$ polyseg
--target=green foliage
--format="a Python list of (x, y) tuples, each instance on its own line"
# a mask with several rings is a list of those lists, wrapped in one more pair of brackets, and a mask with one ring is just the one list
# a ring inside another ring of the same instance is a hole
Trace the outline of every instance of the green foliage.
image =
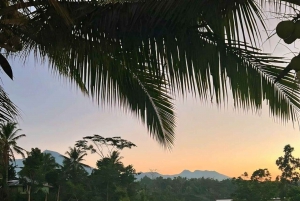
[(59, 179), (59, 178), (61, 175), (61, 171), (58, 169), (54, 169), (49, 171), (45, 174), (45, 181), (51, 185), (55, 186), (56, 187), (57, 187)]
[[(45, 194), (41, 189), (38, 183), (27, 183), (31, 188), (31, 198), (37, 200), (44, 200), (46, 195), (49, 201), (63, 200), (90, 201), (163, 201), (214, 201), (220, 199), (228, 199), (233, 198), (234, 201), (268, 201), (276, 197), (284, 195), (282, 201), (298, 201), (299, 197), (300, 189), (297, 185), (295, 174), (299, 167), (296, 162), (300, 161), (291, 154), (295, 150), (288, 144), (284, 149), (284, 157), (279, 157), (276, 163), (281, 171), (283, 171), (282, 175), (277, 177), (277, 180), (273, 181), (270, 172), (266, 169), (259, 169), (255, 171), (250, 175), (246, 172), (238, 178), (236, 178), (219, 181), (212, 179), (188, 179), (180, 177), (166, 179), (159, 177), (152, 179), (145, 177), (139, 181), (135, 181), (136, 172), (132, 165), (125, 166), (122, 162), (122, 158), (119, 151), (114, 150), (106, 157), (102, 157), (97, 161), (96, 166), (91, 175), (87, 175), (83, 168), (82, 163), (86, 154), (85, 150), (77, 147), (70, 147), (62, 166), (58, 167), (49, 155), (43, 153), (37, 148), (33, 148), (24, 162), (24, 167), (19, 175), (23, 175), (29, 171), (29, 176), (33, 175), (35, 181), (44, 182), (48, 182), (51, 186), (49, 194)], [(12, 194), (11, 199), (23, 199), (25, 195)]]
[(28, 156), (23, 162), (24, 166), (20, 172), (19, 171), (19, 175), (22, 177), (27, 177), (29, 180), (34, 181), (41, 183), (46, 181), (46, 175), (50, 172), (54, 170), (58, 167), (58, 165), (55, 161), (55, 160), (50, 154), (46, 154), (42, 153), (40, 149), (36, 148), (32, 148), (30, 153), (29, 151)]
[(286, 145), (284, 148), (284, 156), (279, 157), (276, 161), (276, 165), (278, 166), (278, 169), (282, 171), (281, 177), (280, 175), (278, 179), (282, 182), (297, 185), (298, 182), (300, 178), (300, 175), (298, 171), (296, 171), (300, 166), (300, 159), (293, 156), (292, 153), (294, 150), (294, 148), (289, 145)]
[(11, 163), (10, 165), (9, 163), (8, 172), (8, 180), (11, 180), (16, 179), (16, 175), (17, 177), (16, 173), (16, 169), (15, 171), (16, 166), (15, 165)]
[(47, 191), (43, 191), (44, 185), (48, 183), (53, 182), (54, 185), (55, 183), (55, 178), (49, 178), (50, 174), (55, 171), (57, 167), (58, 169), (58, 164), (56, 163), (54, 158), (49, 154), (42, 153), (40, 149), (38, 148), (32, 148), (27, 157), (23, 162), (24, 166), (19, 173), (19, 175), (21, 178), (22, 183), (26, 189), (30, 192), (32, 199), (39, 200), (44, 200), (48, 193)]
[(138, 183), (140, 187), (133, 200), (140, 201), (162, 201), (160, 200), (169, 201), (199, 201), (197, 200), (206, 201), (214, 201), (218, 199), (229, 199), (234, 190), (234, 186), (231, 180), (225, 180), (221, 181), (210, 179), (200, 178), (202, 179), (188, 179), (179, 177), (172, 179), (163, 179), (162, 177), (158, 177), (154, 179), (150, 179), (149, 177), (144, 177)]
[(132, 149), (130, 148), (135, 147), (137, 146), (133, 143), (120, 137), (107, 137), (107, 138), (94, 134), (96, 135), (83, 137), (83, 140), (78, 140), (75, 145), (77, 147), (84, 150), (89, 151), (93, 154), (93, 153), (97, 153), (101, 158), (107, 157), (110, 157), (114, 151), (122, 150), (126, 148)]
[(80, 148), (73, 147), (69, 147), (69, 151), (66, 152), (67, 157), (64, 158), (63, 163), (62, 172), (63, 170), (64, 177), (66, 180), (70, 180), (74, 182), (79, 182), (82, 177), (86, 177), (87, 175), (87, 173), (83, 167), (87, 165), (82, 164), (83, 158), (87, 155), (86, 151)]
[(125, 167), (121, 160), (120, 153), (116, 151), (113, 151), (110, 157), (105, 157), (97, 161), (97, 169), (95, 169), (91, 175), (91, 180), (94, 187), (94, 192), (99, 192), (95, 194), (103, 199), (114, 200), (129, 200), (129, 197), (134, 195), (135, 191), (131, 189), (133, 187), (136, 173), (131, 165)]
[(283, 201), (297, 201), (300, 199), (299, 195), (300, 191), (300, 187), (298, 186), (300, 177), (299, 171), (300, 165), (300, 159), (295, 157), (292, 155), (294, 148), (287, 144), (284, 148), (284, 156), (280, 156), (276, 161), (276, 165), (278, 166), (278, 169), (282, 171), (281, 175), (276, 177), (276, 181), (272, 181), (271, 175), (267, 169), (259, 169), (253, 172), (252, 176), (249, 178), (246, 172), (241, 176), (237, 178), (233, 178), (232, 180), (235, 185), (237, 189), (232, 195), (234, 201), (268, 201), (272, 198), (279, 197)]
[(62, 196), (62, 200), (81, 200), (88, 200), (88, 197), (86, 195), (86, 189), (84, 183), (73, 182), (71, 181), (66, 181), (64, 185), (63, 189), (65, 193)]
[[(298, 186), (291, 186), (286, 196), (287, 200), (292, 201), (299, 201), (300, 199), (300, 187)], [(285, 200), (284, 198), (283, 200)]]
[(236, 191), (231, 195), (234, 197), (232, 197), (234, 201), (268, 201), (272, 199), (273, 198), (277, 197), (278, 193), (278, 182), (271, 181), (271, 176), (268, 170), (266, 169), (259, 169), (255, 171), (254, 171), (249, 180), (248, 175), (246, 172), (241, 176), (237, 178), (233, 178), (232, 181), (236, 186)]
[(9, 193), (7, 185), (8, 180), (10, 176), (14, 176), (14, 171), (10, 166), (10, 162), (14, 162), (15, 160), (15, 153), (19, 154), (24, 157), (24, 152), (25, 150), (19, 146), (18, 147), (17, 141), (21, 138), (27, 136), (24, 134), (20, 134), (19, 136), (18, 132), (22, 129), (17, 129), (17, 123), (13, 122), (1, 122), (0, 125), (0, 175), (2, 176), (0, 194), (0, 198), (4, 200), (9, 196), (8, 192)]
[(280, 192), (279, 197), (283, 200), (288, 197), (292, 199), (296, 199), (297, 197), (297, 192), (299, 192), (298, 181), (299, 183), (300, 177), (299, 171), (300, 165), (300, 159), (293, 156), (292, 153), (295, 149), (289, 145), (284, 146), (284, 156), (279, 157), (276, 161), (276, 165), (278, 166), (278, 169), (282, 171), (281, 175), (277, 177), (277, 180), (280, 181), (279, 192)]

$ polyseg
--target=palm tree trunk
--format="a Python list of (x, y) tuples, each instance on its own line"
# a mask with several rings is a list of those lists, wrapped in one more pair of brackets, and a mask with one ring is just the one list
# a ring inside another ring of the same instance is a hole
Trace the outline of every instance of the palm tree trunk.
[(29, 201), (31, 200), (30, 196), (31, 192), (31, 186), (27, 186), (28, 200)]
[(9, 195), (8, 188), (8, 171), (9, 159), (9, 155), (8, 151), (6, 147), (4, 147), (3, 160), (4, 158), (4, 170), (5, 172), (3, 176), (3, 193), (5, 198), (8, 199)]
[(60, 189), (60, 184), (58, 187), (57, 200), (58, 201), (59, 201), (59, 197)]

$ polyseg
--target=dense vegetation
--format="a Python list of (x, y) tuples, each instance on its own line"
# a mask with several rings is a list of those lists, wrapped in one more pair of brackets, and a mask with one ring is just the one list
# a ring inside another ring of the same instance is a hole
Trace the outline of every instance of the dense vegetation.
[[(255, 171), (249, 176), (247, 172), (236, 178), (220, 181), (208, 178), (190, 179), (179, 177), (172, 179), (165, 179), (161, 177), (152, 178), (146, 177), (137, 182), (134, 175), (138, 174), (132, 165), (125, 166), (122, 162), (121, 151), (126, 148), (132, 148), (136, 145), (119, 137), (105, 138), (98, 135), (84, 137), (82, 140), (78, 140), (75, 145), (67, 150), (62, 165), (57, 164), (54, 158), (50, 154), (44, 153), (38, 148), (33, 148), (28, 152), (26, 157), (23, 162), (24, 165), (17, 175), (15, 171), (13, 149), (17, 150), (17, 153), (24, 155), (24, 151), (17, 143), (19, 138), (24, 137), (24, 134), (18, 134), (17, 124), (12, 123), (1, 124), (0, 135), (0, 188), (0, 200), (13, 201), (42, 201), (46, 200), (53, 201), (63, 201), (67, 200), (86, 201), (194, 201), (214, 201), (217, 199), (226, 199), (231, 198), (235, 201), (268, 201), (272, 198), (279, 197), (283, 200), (296, 201), (300, 199), (300, 187), (298, 186), (300, 179), (299, 169), (300, 167), (300, 159), (292, 155), (294, 148), (289, 145), (284, 147), (284, 155), (277, 159), (276, 163), (282, 174), (272, 179), (271, 175), (267, 169), (259, 169)], [(84, 163), (84, 157), (88, 154), (98, 154), (99, 158), (91, 174), (86, 171)], [(13, 185), (9, 185), (9, 180), (19, 180), (19, 189)]]
[(235, 188), (233, 184), (230, 179), (221, 181), (216, 180), (207, 178), (193, 179), (188, 179), (179, 177), (172, 179), (164, 179), (160, 177), (153, 179), (148, 178), (150, 177), (144, 177), (138, 183), (140, 189), (137, 194), (137, 200), (150, 201), (162, 201), (160, 200), (169, 201), (206, 201), (214, 201), (217, 199), (221, 199), (230, 198)]
[(259, 169), (253, 172), (251, 176), (246, 172), (238, 178), (233, 178), (232, 180), (236, 190), (232, 195), (233, 201), (268, 201), (274, 198), (279, 198), (283, 201), (300, 201), (300, 189), (299, 184), (300, 176), (299, 172), (300, 168), (300, 158), (295, 158), (292, 154), (294, 148), (287, 144), (284, 148), (284, 156), (279, 157), (276, 161), (278, 168), (283, 173), (272, 180), (271, 174), (269, 173), (268, 169)]
[[(9, 190), (9, 201), (15, 201), (30, 200), (43, 201), (46, 199), (50, 201), (63, 200), (99, 201), (103, 200), (112, 201), (162, 201), (160, 200), (173, 201), (194, 200), (213, 201), (217, 198), (229, 198), (234, 188), (231, 180), (218, 181), (211, 179), (188, 179), (179, 177), (174, 179), (164, 179), (161, 177), (153, 178), (145, 177), (136, 182), (134, 177), (136, 173), (135, 169), (131, 166), (124, 166), (118, 151), (113, 151), (109, 157), (105, 157), (98, 160), (96, 166), (91, 175), (88, 175), (84, 169), (84, 165), (80, 163), (79, 157), (70, 157), (70, 155), (64, 159), (63, 166), (56, 164), (53, 157), (48, 154), (43, 154), (39, 148), (34, 148), (28, 153), (28, 157), (24, 161), (24, 166), (19, 173), (21, 183), (29, 193), (23, 194)], [(73, 148), (69, 151), (72, 155), (83, 156), (84, 151), (80, 148)], [(48, 192), (41, 189), (46, 183), (53, 187)], [(11, 179), (15, 177), (13, 170), (8, 177)]]
[[(110, 201), (124, 201), (169, 200), (197, 200), (200, 198), (205, 201), (213, 200), (216, 198), (228, 198), (232, 192), (233, 185), (230, 180), (219, 181), (210, 179), (187, 179), (179, 177), (174, 179), (164, 179), (160, 177), (153, 179), (145, 177), (139, 181), (135, 181), (136, 172), (132, 165), (125, 166), (122, 162), (120, 153), (122, 149), (135, 147), (133, 143), (119, 137), (105, 138), (98, 135), (84, 137), (82, 140), (77, 141), (74, 147), (69, 147), (62, 165), (57, 164), (54, 159), (50, 154), (44, 153), (38, 148), (32, 148), (23, 162), (24, 165), (17, 176), (14, 167), (14, 158), (11, 153), (7, 156), (1, 154), (1, 159), (8, 157), (10, 162), (7, 167), (6, 160), (0, 160), (1, 174), (1, 200), (13, 201), (32, 200), (48, 200), (52, 201), (66, 200), (99, 201), (103, 200)], [(90, 175), (87, 172), (83, 167), (87, 166), (83, 164), (84, 158), (88, 153), (98, 154), (99, 158), (94, 169)], [(15, 125), (6, 136), (12, 135), (9, 150), (15, 146), (21, 150), (24, 150), (17, 145), (17, 139), (25, 135), (24, 134), (17, 137), (15, 130), (18, 131), (15, 124), (3, 124), (0, 134), (4, 131), (5, 126), (10, 125)], [(7, 180), (14, 180), (19, 180), (21, 191), (12, 186), (8, 186)], [(7, 137), (0, 135), (0, 145), (4, 145)], [(0, 146), (2, 153), (6, 152), (4, 146)], [(50, 191), (46, 190), (50, 185)]]

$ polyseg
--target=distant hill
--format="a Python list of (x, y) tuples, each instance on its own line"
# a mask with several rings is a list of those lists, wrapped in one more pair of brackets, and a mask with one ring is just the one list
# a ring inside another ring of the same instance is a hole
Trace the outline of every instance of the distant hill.
[[(210, 171), (206, 170), (202, 171), (200, 170), (196, 170), (192, 172), (188, 170), (185, 170), (181, 172), (182, 173), (171, 175), (163, 175), (157, 172), (148, 172), (140, 173), (142, 174), (136, 176), (137, 180), (139, 180), (144, 177), (146, 176), (150, 178), (154, 178), (158, 177), (169, 178), (173, 179), (175, 177), (184, 177), (188, 179), (195, 178), (210, 178), (222, 181), (220, 180), (228, 179), (229, 177), (225, 175), (219, 173), (215, 171)], [(57, 163), (62, 166), (63, 162), (63, 158), (64, 159), (63, 155), (57, 152), (49, 150), (46, 150), (42, 152), (44, 153), (48, 153), (52, 155), (55, 159), (56, 163)], [(16, 159), (16, 166), (17, 164), (16, 172), (18, 173), (23, 166), (23, 159)], [(90, 175), (93, 169), (93, 168), (89, 166), (84, 168)]]
[[(43, 150), (43, 153), (47, 153), (51, 155), (55, 158), (56, 163), (58, 163), (60, 165), (64, 164), (63, 163), (63, 159), (64, 159), (63, 155), (57, 152), (49, 150), (45, 150), (44, 152)], [(16, 172), (18, 173), (23, 166), (24, 166), (23, 163), (23, 159), (16, 159), (16, 167), (17, 165)], [(88, 174), (92, 174), (91, 173), (93, 169), (92, 167), (85, 165), (88, 167), (84, 167), (85, 169), (88, 173)]]
[(215, 171), (210, 171), (206, 170), (202, 171), (200, 170), (196, 170), (193, 172), (192, 172), (188, 170), (185, 170), (181, 172), (182, 173), (171, 175), (163, 175), (159, 173), (155, 172), (146, 172), (136, 176), (137, 180), (139, 180), (144, 177), (146, 176), (150, 178), (162, 177), (165, 178), (170, 178), (172, 179), (176, 177), (184, 177), (188, 179), (195, 178), (210, 178), (215, 179), (220, 181), (223, 180), (230, 178), (230, 177), (227, 176), (219, 173)]

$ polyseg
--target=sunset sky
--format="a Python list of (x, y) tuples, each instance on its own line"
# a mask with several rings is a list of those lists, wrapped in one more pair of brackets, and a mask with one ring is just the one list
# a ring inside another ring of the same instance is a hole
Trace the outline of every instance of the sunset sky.
[[(172, 174), (179, 173), (185, 169), (192, 170), (213, 170), (231, 177), (238, 176), (246, 171), (251, 173), (258, 168), (268, 168), (274, 177), (279, 173), (274, 162), (278, 157), (283, 155), (283, 147), (288, 143), (295, 148), (295, 156), (300, 157), (300, 132), (297, 123), (294, 127), (291, 123), (284, 124), (270, 117), (266, 104), (260, 113), (245, 112), (241, 110), (235, 110), (230, 97), (227, 105), (219, 108), (213, 103), (205, 103), (190, 96), (186, 98), (180, 97), (175, 101), (177, 121), (175, 146), (171, 151), (167, 151), (158, 145), (149, 135), (145, 126), (133, 115), (129, 113), (124, 113), (122, 109), (115, 107), (102, 107), (97, 105), (63, 80), (51, 73), (46, 64), (41, 64), (30, 58), (24, 63), (19, 60), (11, 60), (14, 73), (14, 81), (9, 80), (3, 73), (1, 77), (3, 86), (14, 102), (21, 109), (22, 117), (18, 125), (27, 136), (18, 142), (20, 146), (28, 150), (34, 147), (56, 151), (64, 154), (69, 146), (73, 146), (76, 140), (88, 135), (98, 134), (105, 137), (120, 136), (135, 143), (139, 147), (122, 151), (123, 160), (126, 165), (132, 164), (137, 171), (148, 171), (152, 169), (164, 174)], [(270, 50), (281, 56), (292, 56), (285, 54), (290, 51), (282, 45), (275, 46), (279, 40), (275, 35), (272, 40), (264, 46), (265, 50)], [(87, 164), (94, 166), (98, 157), (90, 154), (86, 159)], [(270, 29), (274, 29), (276, 24), (269, 23)], [(290, 44), (290, 48), (295, 46)]]

